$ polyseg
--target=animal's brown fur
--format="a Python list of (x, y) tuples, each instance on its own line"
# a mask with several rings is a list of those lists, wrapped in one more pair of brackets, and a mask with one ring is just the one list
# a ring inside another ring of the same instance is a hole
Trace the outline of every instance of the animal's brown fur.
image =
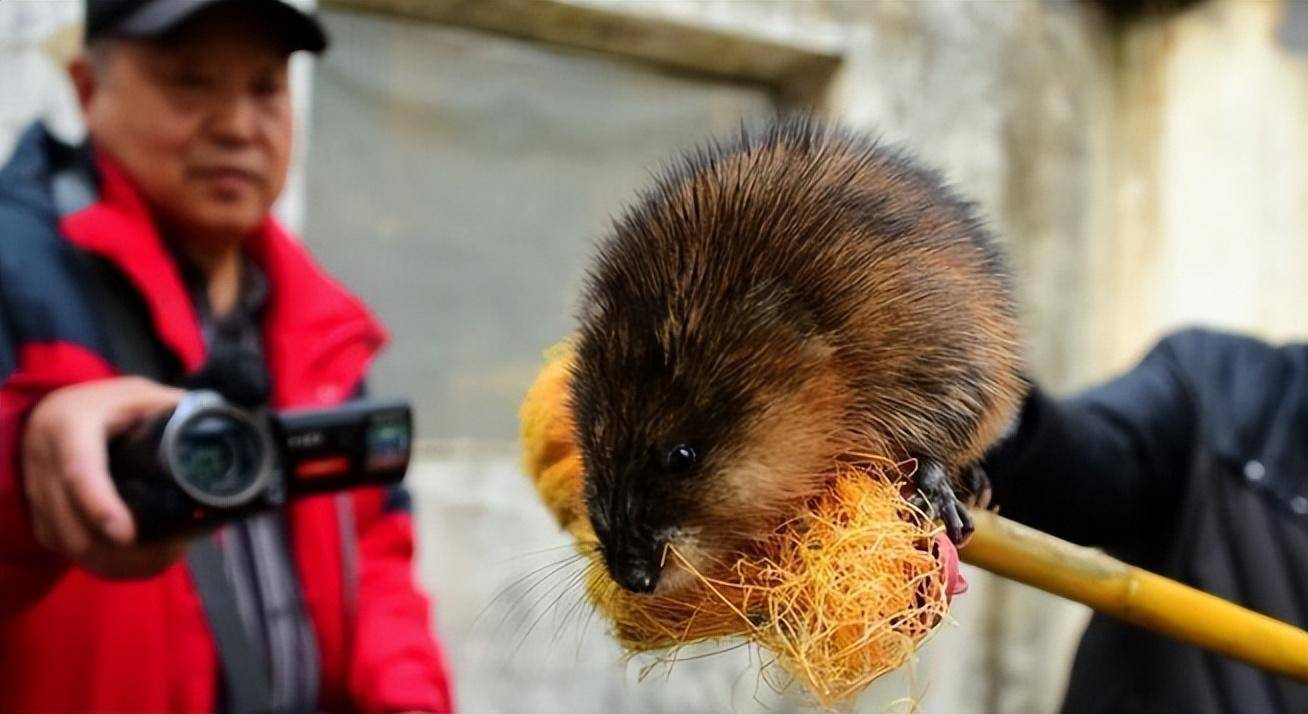
[[(933, 459), (954, 470), (976, 463), (1014, 414), (1023, 390), (1015, 312), (1002, 256), (971, 207), (948, 190), (937, 175), (864, 137), (804, 119), (791, 119), (686, 156), (628, 211), (601, 250), (584, 299), (572, 398), (587, 475), (588, 508), (610, 563), (648, 557), (648, 546), (693, 531), (700, 551), (767, 531), (811, 494), (842, 448)], [(664, 472), (662, 453), (677, 443), (693, 444), (702, 458), (692, 473), (679, 477)]]

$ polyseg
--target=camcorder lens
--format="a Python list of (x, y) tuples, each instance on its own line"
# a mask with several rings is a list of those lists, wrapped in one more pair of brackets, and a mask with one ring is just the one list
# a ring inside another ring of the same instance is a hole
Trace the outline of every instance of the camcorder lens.
[(254, 435), (249, 433), (245, 424), (223, 415), (205, 415), (187, 425), (177, 441), (182, 472), (177, 475), (202, 493), (218, 498), (227, 498), (238, 494), (250, 487), (258, 475), (259, 460), (258, 443)]

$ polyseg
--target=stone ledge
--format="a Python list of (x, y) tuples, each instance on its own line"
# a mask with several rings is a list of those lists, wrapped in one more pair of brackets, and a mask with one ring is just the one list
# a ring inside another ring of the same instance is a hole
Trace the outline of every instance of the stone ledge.
[(640, 5), (578, 0), (322, 0), (323, 8), (380, 13), (497, 33), (656, 64), (664, 67), (727, 79), (767, 84), (783, 99), (806, 96), (815, 84), (823, 84), (841, 63), (845, 50), (833, 28), (817, 28), (812, 32), (787, 33), (784, 38), (765, 27), (735, 26), (698, 22), (688, 16), (674, 16), (667, 13), (639, 12)]

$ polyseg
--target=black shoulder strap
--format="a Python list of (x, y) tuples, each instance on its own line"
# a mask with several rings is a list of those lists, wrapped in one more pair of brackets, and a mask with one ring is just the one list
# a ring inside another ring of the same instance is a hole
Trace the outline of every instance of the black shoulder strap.
[(83, 282), (100, 320), (102, 340), (110, 360), (121, 373), (143, 376), (164, 384), (178, 384), (184, 376), (184, 371), (176, 358), (166, 350), (150, 326), (148, 308), (122, 273), (100, 256), (79, 251)]
[(224, 711), (230, 714), (261, 714), (271, 709), (271, 694), (269, 690), (268, 668), (257, 648), (253, 646), (239, 616), (233, 591), (225, 576), (223, 557), (212, 535), (196, 537), (187, 553), (188, 566), (198, 591), (213, 633), (222, 669), (226, 696)]
[[(225, 711), (231, 714), (259, 714), (271, 710), (271, 697), (267, 663), (254, 645), (241, 621), (233, 590), (225, 575), (223, 556), (211, 534), (193, 539), (187, 554), (188, 567), (199, 594), (215, 640), (224, 683)], [(163, 383), (178, 384), (184, 375), (176, 360), (163, 349), (148, 322), (148, 314), (140, 298), (117, 270), (97, 256), (82, 253), (86, 289), (103, 319), (103, 335), (110, 359), (122, 373), (144, 376)]]

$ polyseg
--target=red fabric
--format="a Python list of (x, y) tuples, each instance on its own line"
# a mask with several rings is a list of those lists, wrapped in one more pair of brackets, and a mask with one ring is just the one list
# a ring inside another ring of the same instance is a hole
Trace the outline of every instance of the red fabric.
[[(0, 453), (4, 461), (0, 465), (0, 582), (6, 586), (0, 588), (0, 627), (9, 615), (45, 592), (63, 572), (64, 564), (56, 561), (36, 543), (26, 509), (22, 483), (17, 478), (20, 453), (21, 429), (31, 408), (50, 389), (75, 381), (115, 376), (115, 370), (97, 355), (80, 346), (66, 343), (29, 343), (19, 347), (16, 370), (0, 386)], [(4, 641), (1, 628), (0, 643)]]
[(180, 359), (188, 372), (199, 368), (204, 356), (204, 346), (198, 318), (185, 290), (180, 273), (159, 237), (147, 208), (122, 170), (104, 154), (98, 153), (96, 157), (101, 183), (101, 201), (62, 219), (60, 226), (62, 234), (74, 244), (106, 257), (126, 274), (143, 297), (151, 313), (158, 336)]
[(415, 636), (416, 631), (405, 623), (427, 620), (428, 604), (423, 596), (404, 584), (410, 577), (414, 552), (412, 530), (408, 513), (385, 510), (383, 494), (376, 489), (359, 493), (354, 503), (360, 555), (359, 587), (355, 609), (359, 632), (394, 632), (394, 637), (355, 638), (352, 643), (347, 682), (353, 692), (369, 692), (354, 701), (363, 711), (422, 710), (427, 702), (439, 700), (452, 709), (448, 685), (439, 670), (418, 665), (424, 662), (441, 660), (441, 655), (429, 638)]
[[(60, 386), (112, 376), (114, 370), (93, 354), (73, 345), (26, 345), (21, 347), (19, 368), (0, 388), (0, 527), (0, 712), (64, 710), (212, 711), (215, 701), (217, 666), (213, 642), (188, 570), (180, 563), (154, 578), (132, 581), (105, 581), (34, 547), (14, 459), (24, 413), (47, 392)], [(412, 579), (412, 527), (407, 515), (380, 513), (381, 491), (363, 488), (351, 495), (357, 530), (357, 579), (346, 584), (338, 509), (331, 495), (294, 503), (289, 516), (293, 550), (322, 661), (322, 708), (333, 711), (449, 711), (453, 704), (441, 654), (430, 633), (427, 602)], [(360, 302), (319, 270), (300, 246), (271, 219), (249, 241), (249, 253), (268, 275), (271, 292), (265, 318), (267, 359), (278, 407), (333, 404), (352, 394), (387, 335)], [(60, 222), (67, 239), (118, 264), (144, 297), (161, 340), (192, 370), (205, 358), (199, 324), (177, 270), (157, 234), (146, 208), (121, 170), (103, 155), (97, 157), (102, 176), (101, 201)]]

